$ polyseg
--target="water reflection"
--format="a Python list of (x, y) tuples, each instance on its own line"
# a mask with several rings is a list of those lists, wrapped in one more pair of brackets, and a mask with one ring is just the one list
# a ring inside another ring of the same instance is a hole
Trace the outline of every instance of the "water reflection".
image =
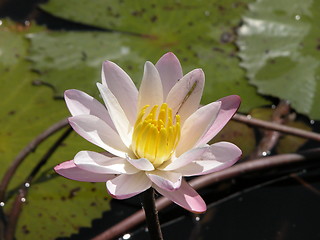
[(127, 240), (125, 239), (130, 239), (131, 237), (132, 236), (128, 233), (126, 234), (124, 234), (122, 238), (122, 239)]
[(272, 153), (269, 151), (264, 151), (263, 153), (262, 151), (262, 156), (265, 156), (263, 157), (270, 155)]

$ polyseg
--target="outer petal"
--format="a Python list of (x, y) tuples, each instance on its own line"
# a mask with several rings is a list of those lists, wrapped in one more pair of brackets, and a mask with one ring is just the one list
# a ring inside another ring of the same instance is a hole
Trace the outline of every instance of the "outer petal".
[(204, 201), (201, 197), (187, 182), (183, 180), (179, 189), (175, 191), (167, 191), (155, 186), (154, 187), (158, 192), (172, 201), (189, 211), (196, 213), (202, 213), (206, 211), (206, 205)]
[(127, 157), (126, 160), (135, 167), (140, 170), (145, 171), (150, 171), (154, 170), (154, 167), (152, 163), (147, 159), (143, 158), (137, 159), (133, 159), (129, 157)]
[(139, 170), (126, 161), (126, 159), (118, 157), (110, 157), (106, 156), (103, 154), (90, 151), (79, 151), (81, 152), (77, 153), (74, 159), (74, 163), (80, 168), (87, 171), (95, 173), (108, 174), (122, 174), (120, 173), (132, 174), (137, 173)]
[(117, 176), (114, 174), (99, 174), (86, 171), (82, 169), (81, 169), (75, 165), (73, 160), (72, 160), (61, 163), (54, 168), (54, 169), (57, 173), (64, 177), (74, 180), (78, 181), (91, 182), (106, 182), (111, 179), (112, 179)]
[(106, 86), (99, 83), (97, 83), (100, 93), (104, 101), (109, 112), (111, 118), (116, 128), (118, 133), (124, 144), (128, 147), (129, 147), (131, 143), (132, 133), (132, 126), (129, 121), (124, 111), (114, 95), (112, 93)]
[(131, 79), (126, 72), (122, 70), (119, 66), (114, 63), (109, 61), (105, 61), (102, 66), (102, 83), (105, 84), (116, 98), (131, 124), (134, 125), (136, 119), (137, 109), (138, 91)]
[(70, 117), (69, 119), (69, 123), (78, 134), (87, 140), (96, 145), (117, 156), (124, 157), (130, 150), (125, 146), (117, 133), (108, 125), (102, 120), (95, 116), (91, 115), (78, 115), (80, 116)]
[[(209, 146), (205, 146), (203, 147), (195, 148), (188, 151), (182, 154), (182, 155), (170, 162), (168, 161), (164, 163), (164, 164), (160, 166), (161, 170), (166, 171), (171, 171), (182, 167), (190, 163), (190, 162), (202, 159), (202, 155), (211, 147)], [(165, 164), (168, 162), (170, 164)]]
[(219, 112), (220, 107), (222, 102), (214, 102), (200, 108), (189, 117), (184, 123), (181, 130), (181, 137), (178, 145), (176, 151), (177, 156), (179, 156), (183, 153), (194, 147), (200, 138), (207, 132), (209, 128), (215, 120)]
[(157, 69), (159, 73), (161, 80), (163, 88), (163, 98), (166, 99), (169, 92), (172, 88), (183, 76), (182, 68), (178, 59), (172, 52), (169, 52), (162, 56), (158, 61), (155, 66)]
[(181, 172), (185, 176), (203, 175), (222, 170), (233, 165), (241, 156), (242, 152), (237, 146), (231, 143), (227, 142), (220, 142), (212, 145), (210, 147), (202, 156), (202, 160), (194, 161), (183, 167), (175, 170)]
[(152, 183), (151, 182), (147, 177), (144, 172), (139, 172), (139, 173), (131, 175), (127, 175), (123, 174), (113, 179), (108, 181), (106, 185), (109, 193), (111, 196), (117, 199), (124, 199), (129, 198), (138, 194), (146, 190), (151, 187)]
[(221, 107), (218, 115), (216, 119), (205, 135), (202, 137), (196, 145), (198, 146), (206, 143), (212, 139), (227, 123), (232, 117), (238, 109), (240, 105), (241, 101), (240, 97), (236, 95), (231, 95), (220, 99), (219, 101), (221, 102)]
[(96, 116), (106, 122), (109, 126), (115, 130), (115, 127), (105, 106), (91, 96), (81, 91), (73, 89), (69, 89), (71, 90), (66, 90), (64, 93), (64, 97), (68, 108), (72, 116), (83, 115), (92, 115)]
[(154, 65), (150, 62), (146, 62), (145, 64), (143, 77), (142, 80), (139, 91), (138, 104), (138, 112), (143, 106), (148, 105), (152, 106), (151, 107), (155, 105), (161, 105), (163, 102), (163, 94), (162, 85), (159, 73), (158, 72)]
[(198, 109), (200, 102), (203, 90), (204, 84), (204, 72), (200, 69), (195, 69), (187, 74), (175, 84), (175, 85), (171, 90), (168, 95), (166, 101), (173, 111), (173, 114), (179, 114), (181, 118), (182, 123), (194, 112)]
[(176, 190), (181, 187), (182, 175), (179, 173), (175, 172), (171, 172), (165, 171), (156, 170), (151, 172), (146, 172), (146, 174), (150, 179), (153, 183), (154, 183), (159, 187), (167, 191), (172, 191)]

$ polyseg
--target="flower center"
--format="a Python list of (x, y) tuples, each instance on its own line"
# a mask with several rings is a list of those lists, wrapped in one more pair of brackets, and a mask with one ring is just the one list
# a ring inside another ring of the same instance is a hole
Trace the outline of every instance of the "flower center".
[(137, 118), (134, 128), (131, 147), (137, 157), (142, 158), (146, 158), (156, 167), (160, 165), (165, 161), (169, 159), (176, 148), (180, 138), (180, 116), (178, 115), (175, 116), (175, 125), (172, 116), (172, 109), (168, 107), (166, 103), (164, 103), (160, 106), (160, 110), (158, 105), (153, 106), (153, 107), (148, 115), (146, 115), (146, 109), (150, 106), (148, 105), (144, 106), (140, 111)]

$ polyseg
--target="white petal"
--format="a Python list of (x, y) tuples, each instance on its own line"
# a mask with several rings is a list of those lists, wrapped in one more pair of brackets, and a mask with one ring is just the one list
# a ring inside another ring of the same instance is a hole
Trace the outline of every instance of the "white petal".
[(136, 120), (137, 109), (138, 91), (136, 87), (131, 79), (126, 72), (122, 70), (119, 66), (112, 62), (107, 61), (103, 63), (102, 70), (102, 83), (106, 85), (110, 90), (114, 96), (115, 96), (126, 115), (131, 124), (133, 126)]
[(181, 184), (182, 176), (180, 173), (164, 171), (156, 170), (151, 172), (146, 172), (147, 176), (149, 177), (151, 181), (161, 188), (168, 191), (173, 191), (179, 188)]
[(200, 138), (206, 133), (208, 129), (212, 124), (218, 115), (221, 104), (221, 102), (214, 102), (200, 108), (189, 117), (184, 123), (181, 130), (181, 135), (179, 143), (176, 150), (176, 155), (179, 156), (183, 153), (194, 147)]
[(108, 125), (102, 120), (95, 116), (91, 115), (81, 115), (68, 118), (70, 124), (77, 133), (84, 138), (94, 144), (117, 156), (125, 157), (127, 153), (131, 152), (123, 143), (118, 134)]
[(152, 183), (145, 174), (144, 172), (139, 172), (139, 173), (131, 175), (129, 175), (123, 174), (107, 182), (106, 186), (107, 186), (108, 191), (111, 196), (117, 199), (124, 199), (129, 198), (138, 194), (146, 190), (151, 187)]
[(114, 125), (106, 108), (106, 107), (94, 98), (84, 92), (78, 90), (72, 89), (64, 91), (64, 97), (68, 108), (72, 116), (83, 115), (92, 115), (96, 116), (106, 122), (111, 128), (115, 129)]
[(210, 146), (209, 150), (204, 153), (202, 157), (202, 160), (194, 161), (183, 167), (175, 170), (181, 172), (183, 176), (187, 176), (202, 175), (222, 170), (233, 165), (240, 158), (242, 153), (240, 149), (235, 145), (231, 143), (227, 142), (220, 142), (214, 144)]
[(165, 171), (169, 171), (177, 169), (182, 167), (188, 164), (193, 161), (200, 160), (202, 155), (208, 150), (209, 146), (205, 146), (203, 147), (195, 148), (188, 151), (184, 153), (180, 156), (177, 158), (175, 158), (172, 162), (166, 161), (170, 164), (166, 164), (166, 162), (162, 165), (160, 166), (161, 170)]
[(161, 188), (154, 185), (154, 188), (161, 194), (180, 206), (184, 208), (189, 211), (196, 213), (202, 213), (206, 211), (206, 205), (204, 201), (201, 197), (187, 182), (183, 180), (179, 189), (175, 191), (167, 191)]
[(177, 82), (175, 86), (170, 91), (166, 100), (168, 106), (172, 108), (174, 115), (179, 114), (181, 118), (181, 123), (183, 123), (192, 113), (196, 111), (199, 107), (204, 85), (204, 72), (200, 69), (195, 69), (187, 74), (181, 79)]
[(241, 102), (241, 100), (239, 96), (235, 95), (231, 95), (217, 100), (221, 102), (221, 107), (219, 111), (219, 113), (216, 119), (206, 133), (198, 142), (196, 145), (199, 146), (208, 142), (225, 126), (235, 113), (239, 107)]
[(152, 163), (147, 159), (143, 158), (137, 159), (133, 159), (129, 157), (126, 157), (127, 161), (138, 169), (145, 171), (150, 171), (154, 170), (154, 167)]
[(139, 91), (138, 102), (138, 111), (140, 111), (140, 109), (146, 105), (150, 105), (151, 107), (155, 105), (161, 105), (163, 102), (163, 93), (161, 80), (158, 72), (154, 65), (150, 62), (146, 62), (145, 64), (143, 77), (141, 83)]
[(178, 81), (180, 79), (183, 77), (182, 69), (179, 61), (177, 57), (171, 52), (169, 52), (162, 56), (158, 61), (155, 66), (157, 69), (159, 73), (161, 80), (163, 88), (163, 98), (166, 99), (169, 92), (172, 88)]
[(128, 147), (131, 145), (132, 131), (132, 126), (122, 108), (116, 98), (112, 93), (106, 86), (99, 83), (97, 83), (100, 93), (104, 101), (109, 112), (111, 118), (124, 144)]
[(81, 152), (77, 153), (74, 159), (74, 163), (80, 168), (87, 171), (102, 174), (102, 173), (109, 174), (122, 174), (120, 173), (132, 174), (137, 173), (139, 170), (126, 161), (126, 159), (118, 157), (110, 157), (106, 156), (103, 154), (90, 151), (79, 151)]
[(54, 169), (57, 173), (66, 178), (78, 181), (89, 182), (106, 182), (111, 179), (115, 178), (117, 176), (114, 174), (99, 174), (86, 171), (82, 169), (81, 169), (75, 165), (73, 160), (72, 160), (61, 163), (54, 168)]

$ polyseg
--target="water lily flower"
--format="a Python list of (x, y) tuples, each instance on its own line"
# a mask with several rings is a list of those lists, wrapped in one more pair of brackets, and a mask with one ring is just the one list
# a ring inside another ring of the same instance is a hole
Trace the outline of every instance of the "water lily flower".
[(225, 125), (239, 108), (240, 98), (235, 95), (228, 96), (204, 106), (199, 106), (203, 90), (205, 78), (202, 69), (196, 69), (183, 76), (180, 62), (173, 53), (167, 53), (154, 65), (150, 62), (145, 63), (144, 72), (139, 91), (125, 71), (111, 61), (104, 62), (102, 68), (102, 83), (96, 83), (105, 105), (82, 91), (72, 89), (65, 92), (65, 101), (72, 115), (69, 119), (70, 126), (82, 137), (105, 150), (105, 152), (81, 151), (72, 160), (61, 163), (55, 167), (55, 171), (64, 177), (79, 181), (94, 182), (105, 182), (109, 194), (116, 199), (125, 199), (136, 195), (152, 187), (161, 194), (187, 210), (197, 213), (206, 212), (206, 204), (197, 192), (182, 177), (207, 174), (224, 169), (234, 164), (241, 157), (241, 150), (233, 144), (228, 142), (219, 142), (211, 145), (207, 144)]

